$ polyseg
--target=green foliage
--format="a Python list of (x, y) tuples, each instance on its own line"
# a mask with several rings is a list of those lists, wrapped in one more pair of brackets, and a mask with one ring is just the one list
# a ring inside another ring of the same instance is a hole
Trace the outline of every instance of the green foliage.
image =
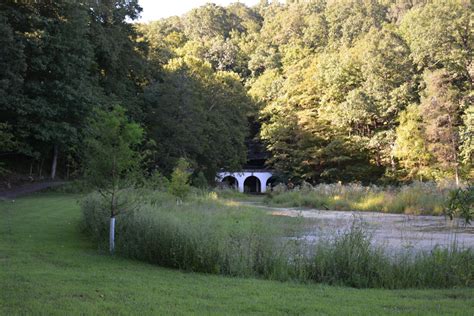
[(205, 189), (209, 187), (208, 181), (202, 171), (200, 171), (192, 177), (192, 184), (193, 186), (201, 189)]
[(465, 106), (467, 107), (464, 114), (462, 118), (463, 122), (462, 126), (459, 128), (460, 146), (460, 160), (465, 169), (466, 177), (470, 180), (474, 180), (474, 170), (473, 166), (474, 162), (474, 106), (472, 106), (472, 98), (474, 98), (474, 94), (469, 98), (467, 98)]
[(252, 8), (236, 3), (226, 7), (208, 3), (180, 17), (172, 17), (144, 24), (131, 24), (141, 11), (137, 0), (37, 3), (9, 2), (0, 6), (0, 29), (3, 35), (0, 48), (0, 112), (3, 122), (7, 123), (19, 144), (15, 151), (30, 157), (42, 168), (44, 159), (52, 158), (52, 170), (57, 162), (60, 169), (73, 165), (80, 170), (84, 135), (89, 117), (98, 104), (124, 104), (129, 116), (143, 126), (148, 137), (156, 142), (156, 150), (147, 164), (169, 176), (179, 157), (185, 157), (211, 181), (219, 169), (236, 170), (246, 163), (246, 143), (262, 142), (270, 155), (268, 166), (288, 177), (311, 182), (356, 181), (381, 183), (426, 178), (472, 178), (472, 52), (474, 48), (471, 1), (465, 0), (442, 1), (408, 0), (289, 1), (285, 3), (264, 1)]
[[(91, 70), (94, 64), (94, 51), (87, 38), (88, 30), (88, 13), (81, 5), (71, 2), (46, 4), (42, 6), (31, 4), (17, 4), (13, 3), (2, 6), (2, 15), (6, 17), (8, 25), (16, 31), (10, 45), (11, 50), (15, 45), (18, 51), (19, 65), (15, 73), (18, 78), (14, 81), (8, 80), (7, 88), (15, 83), (18, 89), (16, 93), (6, 99), (7, 103), (1, 109), (15, 131), (20, 141), (29, 145), (19, 151), (31, 156), (48, 155), (53, 146), (67, 152), (79, 143), (82, 136), (81, 130), (92, 107), (92, 103), (97, 91)], [(19, 91), (21, 96), (13, 102)], [(20, 68), (28, 68), (27, 73)], [(9, 58), (10, 54), (6, 53), (5, 58)]]
[(94, 117), (90, 122), (84, 149), (85, 178), (92, 187), (97, 190), (108, 200), (111, 216), (117, 215), (118, 197), (119, 191), (133, 184), (134, 178), (140, 166), (141, 158), (137, 150), (137, 146), (140, 145), (143, 139), (143, 129), (136, 123), (129, 122), (125, 114), (125, 110), (119, 106), (115, 106), (110, 111), (102, 110), (96, 110)]
[(464, 189), (460, 188), (452, 191), (450, 194), (449, 198), (445, 212), (451, 219), (451, 220), (455, 217), (459, 217), (464, 220), (466, 224), (470, 224), (474, 216), (474, 186), (470, 186)]
[(168, 190), (170, 183), (170, 181), (157, 170), (155, 170), (148, 179), (146, 179), (145, 187), (154, 190), (160, 191), (164, 191)]
[[(15, 140), (14, 135), (11, 133), (9, 125), (6, 123), (1, 123), (0, 121), (0, 147), (4, 151), (11, 151), (16, 149), (18, 145), (18, 144)], [(0, 176), (2, 176), (6, 175), (9, 171), (9, 170), (3, 167), (3, 162), (0, 162)]]
[(180, 200), (184, 200), (190, 191), (190, 183), (189, 185), (190, 175), (191, 175), (189, 169), (190, 165), (185, 158), (179, 158), (178, 162), (171, 175), (171, 180), (169, 186), (169, 192)]
[(0, 149), (1, 147), (3, 151), (10, 151), (15, 149), (18, 145), (16, 141), (15, 140), (14, 136), (11, 132), (11, 130), (10, 126), (6, 123), (0, 123)]
[(422, 119), (419, 111), (419, 107), (415, 104), (411, 104), (400, 116), (400, 124), (396, 130), (396, 141), (394, 150), (394, 154), (399, 160), (400, 164), (407, 175), (408, 179), (413, 179), (420, 178), (421, 181), (424, 177), (429, 179), (429, 171), (428, 167), (430, 162), (430, 155), (427, 150), (424, 138), (422, 132)]
[(110, 104), (121, 101), (132, 109), (137, 100), (137, 90), (135, 84), (141, 74), (136, 59), (137, 51), (131, 26), (124, 19), (136, 19), (139, 8), (136, 1), (93, 2), (89, 1), (59, 1), (46, 3), (24, 2), (7, 2), (0, 5), (0, 26), (3, 36), (0, 63), (5, 72), (0, 75), (0, 116), (11, 126), (18, 141), (22, 144), (15, 152), (42, 161), (52, 158), (51, 171), (54, 176), (56, 165), (63, 169), (69, 168), (70, 161), (81, 161), (84, 133), (90, 115), (99, 104)]
[[(472, 61), (472, 53), (474, 46), (472, 23), (473, 6), (472, 2), (464, 0), (457, 0), (453, 1), (430, 1), (425, 5), (414, 8), (407, 13), (404, 17), (400, 28), (410, 46), (413, 58), (420, 68), (425, 67), (430, 69), (437, 68), (444, 68), (457, 76), (472, 79), (469, 66)], [(463, 83), (469, 85), (468, 81)]]
[(459, 185), (460, 168), (459, 149), (459, 131), (461, 98), (462, 98), (460, 91), (450, 82), (449, 75), (445, 70), (437, 70), (437, 71), (425, 73), (426, 88), (421, 103), (421, 111), (423, 118), (424, 134), (428, 149), (435, 159), (435, 164), (437, 168), (449, 175), (453, 175)]
[(227, 72), (214, 72), (210, 64), (192, 57), (172, 59), (165, 67), (164, 82), (150, 86), (145, 93), (145, 99), (150, 109), (150, 136), (157, 142), (157, 163), (166, 174), (170, 173), (179, 158), (185, 155), (191, 162), (205, 172), (208, 179), (212, 179), (219, 168), (232, 169), (238, 168), (245, 162), (246, 154), (244, 142), (247, 131), (247, 120), (246, 116), (250, 102), (242, 85), (239, 81), (238, 75)]

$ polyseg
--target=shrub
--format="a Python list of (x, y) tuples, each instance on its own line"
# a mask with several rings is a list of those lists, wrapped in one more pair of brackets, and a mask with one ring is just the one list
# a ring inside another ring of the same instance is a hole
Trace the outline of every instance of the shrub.
[(178, 198), (178, 200), (184, 200), (190, 191), (189, 179), (190, 175), (188, 171), (189, 163), (185, 159), (181, 158), (178, 162), (175, 168), (172, 173), (171, 177), (171, 181), (169, 187), (169, 192)]
[(208, 182), (203, 172), (201, 171), (200, 171), (193, 177), (192, 181), (192, 185), (197, 188), (204, 189), (208, 188)]
[(464, 220), (466, 224), (470, 224), (470, 223), (474, 216), (474, 186), (470, 186), (465, 189), (460, 188), (455, 190), (450, 193), (449, 198), (445, 212), (452, 220), (456, 216), (460, 217)]
[(148, 179), (147, 178), (144, 184), (144, 187), (149, 189), (161, 191), (167, 191), (169, 187), (170, 183), (168, 179), (164, 176), (157, 170), (155, 170)]

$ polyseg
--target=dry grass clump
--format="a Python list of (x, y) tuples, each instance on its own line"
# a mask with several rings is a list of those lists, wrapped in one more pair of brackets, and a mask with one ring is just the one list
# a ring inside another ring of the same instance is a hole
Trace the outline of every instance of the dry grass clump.
[(371, 186), (365, 186), (358, 184), (349, 184), (345, 185), (337, 184), (320, 184), (315, 186), (305, 183), (291, 190), (285, 190), (281, 185), (269, 195), (266, 200), (268, 204), (302, 207), (308, 207), (337, 210), (344, 210), (371, 211), (393, 213), (401, 213), (419, 215), (441, 215), (452, 187), (448, 186), (441, 186), (433, 182), (421, 183), (423, 182), (415, 182), (411, 184), (398, 187), (392, 186), (382, 187), (373, 185)]

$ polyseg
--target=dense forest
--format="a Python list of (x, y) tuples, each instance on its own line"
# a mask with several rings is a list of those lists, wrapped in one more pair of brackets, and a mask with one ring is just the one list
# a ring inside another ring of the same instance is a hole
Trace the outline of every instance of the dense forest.
[(413, 0), (323, 0), (263, 1), (251, 8), (237, 2), (227, 7), (210, 4), (194, 9), (184, 15), (143, 24), (132, 22), (139, 17), (141, 9), (136, 0), (4, 1), (0, 4), (0, 150), (2, 178), (24, 173), (34, 177), (80, 177), (82, 173), (84, 136), (97, 109), (110, 111), (119, 106), (124, 109), (129, 120), (138, 123), (146, 132), (139, 149), (147, 155), (145, 169), (169, 174), (180, 158), (187, 159), (195, 172), (202, 172), (211, 182), (218, 169), (236, 170), (246, 162), (246, 140), (259, 140), (269, 153), (268, 166), (287, 178), (312, 182), (354, 181), (387, 183), (412, 180), (473, 179), (474, 94), (473, 90), (474, 6), (470, 0), (443, 1)]

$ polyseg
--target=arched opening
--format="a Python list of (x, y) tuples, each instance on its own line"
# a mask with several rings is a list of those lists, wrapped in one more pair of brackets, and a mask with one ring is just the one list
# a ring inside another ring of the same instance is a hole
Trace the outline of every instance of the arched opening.
[(256, 177), (254, 176), (250, 176), (246, 178), (244, 182), (244, 192), (247, 193), (260, 193), (261, 191), (261, 183), (259, 179)]
[(225, 187), (233, 189), (237, 189), (238, 187), (238, 182), (236, 178), (232, 176), (227, 176), (223, 178), (221, 182)]
[(268, 179), (267, 178), (266, 185), (267, 191), (272, 191), (273, 187), (277, 185), (279, 183), (277, 178), (273, 176)]

